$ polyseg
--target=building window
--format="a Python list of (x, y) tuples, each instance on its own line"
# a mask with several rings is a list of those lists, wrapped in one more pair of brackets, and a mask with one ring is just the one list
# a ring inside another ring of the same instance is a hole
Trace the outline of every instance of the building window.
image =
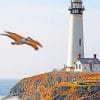
[(76, 69), (78, 69), (78, 65), (76, 63)]
[(79, 69), (81, 69), (81, 64), (79, 64)]
[(82, 42), (81, 43), (81, 39), (79, 39), (79, 46), (81, 46)]
[(90, 70), (93, 71), (94, 64), (92, 63), (90, 63)]
[(86, 70), (86, 67), (83, 68)]

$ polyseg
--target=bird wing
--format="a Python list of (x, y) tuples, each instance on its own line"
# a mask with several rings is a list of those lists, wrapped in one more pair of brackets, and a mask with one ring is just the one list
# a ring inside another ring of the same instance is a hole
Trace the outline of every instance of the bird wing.
[(38, 41), (34, 40), (33, 42), (35, 42), (38, 46), (43, 47), (42, 44)]
[(39, 48), (36, 43), (35, 43), (31, 41), (26, 41), (28, 42), (24, 43), (32, 47), (36, 50), (40, 49)]
[(8, 36), (10, 38), (16, 41), (18, 41), (22, 39), (23, 38), (25, 38), (20, 35), (16, 33), (5, 31), (5, 32), (9, 34), (0, 34), (3, 35)]
[(38, 45), (38, 46), (43, 47), (41, 43), (40, 42), (35, 40), (31, 38), (30, 39), (29, 41), (31, 41)]

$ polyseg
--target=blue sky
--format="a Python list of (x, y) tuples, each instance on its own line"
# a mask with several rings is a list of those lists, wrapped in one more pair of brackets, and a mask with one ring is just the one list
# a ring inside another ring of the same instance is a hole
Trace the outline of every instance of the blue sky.
[[(52, 71), (53, 68), (62, 69), (67, 62), (67, 51), (69, 23), (69, 19), (70, 15), (67, 9), (70, 5), (70, 0), (0, 0), (0, 32), (2, 33), (6, 30), (16, 32), (21, 34), (24, 36), (30, 36), (37, 40), (38, 40), (42, 43), (44, 47), (38, 51), (35, 51), (30, 47), (26, 45), (20, 46), (12, 46), (10, 43), (12, 40), (6, 37), (4, 37), (0, 36), (0, 44), (1, 42), (0, 48), (1, 52), (0, 53), (0, 78), (23, 78), (28, 76), (35, 75), (41, 73)], [(92, 57), (92, 54), (97, 53), (99, 59), (100, 57), (100, 51), (99, 44), (98, 46), (100, 40), (99, 37), (100, 30), (99, 25), (100, 27), (100, 20), (99, 22), (100, 16), (100, 5), (98, 0), (84, 0), (85, 11), (84, 14), (84, 29), (85, 49), (85, 56), (88, 57)]]

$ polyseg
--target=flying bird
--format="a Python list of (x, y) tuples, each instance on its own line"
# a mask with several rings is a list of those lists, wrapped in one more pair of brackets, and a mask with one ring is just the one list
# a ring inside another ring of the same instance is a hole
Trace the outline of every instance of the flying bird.
[(10, 43), (13, 45), (19, 45), (26, 44), (32, 47), (36, 50), (40, 49), (39, 48), (39, 47), (43, 47), (40, 42), (35, 40), (30, 37), (24, 37), (16, 33), (12, 32), (4, 31), (7, 33), (5, 34), (0, 34), (6, 36), (14, 40), (15, 41)]

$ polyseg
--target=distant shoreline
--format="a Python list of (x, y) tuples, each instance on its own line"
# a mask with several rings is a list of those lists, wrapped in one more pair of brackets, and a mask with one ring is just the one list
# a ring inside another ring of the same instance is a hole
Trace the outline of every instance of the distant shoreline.
[(10, 89), (17, 84), (19, 80), (13, 79), (0, 79), (0, 94), (1, 96), (5, 96), (9, 95)]

